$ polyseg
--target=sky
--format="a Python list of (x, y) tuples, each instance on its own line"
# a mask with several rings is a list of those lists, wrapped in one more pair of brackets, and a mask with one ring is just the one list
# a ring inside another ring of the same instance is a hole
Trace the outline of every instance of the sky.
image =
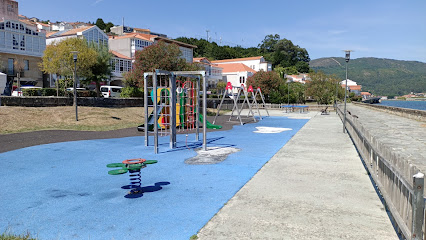
[(300, 0), (296, 1), (278, 0), (261, 1), (223, 0), (210, 1), (196, 0), (179, 1), (175, 0), (120, 0), (17, 0), (19, 4), (19, 13), (28, 17), (36, 17), (42, 20), (76, 22), (74, 21), (95, 22), (97, 18), (101, 18), (106, 22), (111, 22), (116, 25), (121, 25), (123, 21), (126, 26), (147, 28), (154, 32), (166, 34), (170, 38), (184, 37), (207, 38), (208, 33), (210, 40), (222, 45), (249, 47), (257, 47), (268, 34), (279, 34), (281, 38), (289, 39), (295, 44), (307, 50), (311, 59), (326, 57), (344, 57), (344, 49), (354, 50), (350, 58), (373, 57), (426, 62), (426, 0), (403, 1), (399, 0), (360, 0), (354, 1), (332, 0)]

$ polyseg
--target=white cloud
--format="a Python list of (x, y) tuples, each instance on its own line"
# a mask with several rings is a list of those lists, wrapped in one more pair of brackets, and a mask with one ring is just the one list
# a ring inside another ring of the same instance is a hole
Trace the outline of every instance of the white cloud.
[(96, 5), (101, 2), (105, 0), (97, 0), (92, 4), (93, 6)]

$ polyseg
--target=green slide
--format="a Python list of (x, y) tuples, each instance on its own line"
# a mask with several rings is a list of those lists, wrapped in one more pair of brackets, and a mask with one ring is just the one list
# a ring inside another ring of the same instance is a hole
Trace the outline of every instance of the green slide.
[[(217, 125), (215, 125), (206, 120), (206, 127), (210, 129), (221, 129), (222, 127), (223, 126)], [(203, 115), (201, 114), (199, 114), (200, 121), (203, 122)]]

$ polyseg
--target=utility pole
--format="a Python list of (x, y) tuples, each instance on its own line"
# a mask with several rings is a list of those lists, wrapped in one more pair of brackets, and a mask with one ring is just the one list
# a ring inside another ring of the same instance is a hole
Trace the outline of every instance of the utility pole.
[(206, 30), (207, 36), (207, 40), (209, 43), (209, 34), (210, 30)]

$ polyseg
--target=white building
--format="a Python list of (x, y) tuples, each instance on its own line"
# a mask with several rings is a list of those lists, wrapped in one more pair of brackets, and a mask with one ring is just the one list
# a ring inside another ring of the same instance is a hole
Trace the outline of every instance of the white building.
[(151, 45), (155, 43), (152, 39), (151, 41), (152, 36), (151, 35), (136, 33), (132, 33), (130, 34), (126, 34), (122, 36), (113, 36), (109, 38), (109, 46), (110, 50), (123, 55), (129, 58), (133, 59), (136, 51), (142, 50), (146, 47)]
[(95, 26), (90, 26), (82, 27), (65, 31), (63, 31), (52, 33), (52, 32), (48, 34), (48, 36), (46, 40), (46, 44), (49, 45), (53, 43), (54, 42), (58, 42), (68, 38), (71, 38), (82, 37), (87, 40), (88, 43), (93, 42), (100, 44), (103, 44), (108, 45), (108, 36), (100, 29), (97, 26), (93, 25)]
[(129, 33), (122, 36), (113, 36), (109, 38), (109, 45), (110, 49), (123, 55), (134, 59), (136, 51), (142, 50), (146, 47), (154, 44), (159, 41), (163, 41), (168, 44), (177, 44), (182, 53), (182, 57), (188, 62), (192, 63), (193, 59), (193, 50), (196, 46), (184, 43), (156, 35), (139, 33)]
[(263, 57), (264, 56), (258, 56), (256, 57), (239, 58), (233, 59), (228, 59), (212, 61), (212, 63), (217, 64), (221, 66), (226, 64), (241, 63), (254, 70), (257, 71), (263, 70), (264, 71), (272, 71), (272, 64), (266, 61)]
[[(219, 66), (223, 68), (222, 73), (223, 77), (223, 81), (227, 82), (231, 82), (232, 86), (237, 87), (241, 87), (239, 86), (243, 85), (247, 87), (246, 83), (248, 78), (249, 77), (253, 76), (256, 72), (256, 71), (242, 63), (231, 63), (227, 64), (223, 64)], [(236, 92), (236, 90), (233, 91)]]
[(215, 88), (218, 82), (218, 81), (222, 80), (223, 75), (222, 74), (223, 68), (218, 66), (217, 64), (213, 64), (206, 58), (193, 58), (193, 62), (198, 64), (203, 67), (206, 72), (206, 78), (208, 86), (208, 88)]
[[(361, 93), (362, 85), (358, 85), (356, 82), (349, 79), (347, 81), (347, 89), (350, 93), (351, 92), (355, 93), (355, 95), (360, 95)], [(342, 80), (341, 83), (342, 88), (345, 88), (346, 82), (346, 80)]]
[(309, 81), (311, 80), (309, 76), (309, 74), (300, 74), (298, 75), (286, 75), (286, 78), (290, 81), (294, 82), (298, 82), (304, 84), (307, 82), (305, 81)]
[(57, 22), (55, 23), (51, 23), (50, 25), (51, 31), (63, 31), (70, 30), (74, 28), (70, 23), (64, 22)]
[(122, 74), (126, 72), (130, 72), (132, 69), (132, 59), (119, 53), (114, 51), (110, 51), (113, 55), (112, 60), (111, 58), (112, 74), (110, 84), (110, 85), (121, 86), (123, 85), (122, 80), (124, 79)]
[(8, 86), (11, 87), (12, 80), (16, 80), (17, 70), (20, 70), (21, 81), (25, 84), (35, 84), (38, 86), (43, 86), (43, 75), (38, 66), (41, 61), (41, 58), (46, 47), (46, 37), (44, 32), (40, 32), (35, 26), (31, 26), (19, 20), (18, 13), (18, 2), (11, 0), (0, 0), (0, 61), (3, 65), (1, 68), (6, 70), (8, 78)]

